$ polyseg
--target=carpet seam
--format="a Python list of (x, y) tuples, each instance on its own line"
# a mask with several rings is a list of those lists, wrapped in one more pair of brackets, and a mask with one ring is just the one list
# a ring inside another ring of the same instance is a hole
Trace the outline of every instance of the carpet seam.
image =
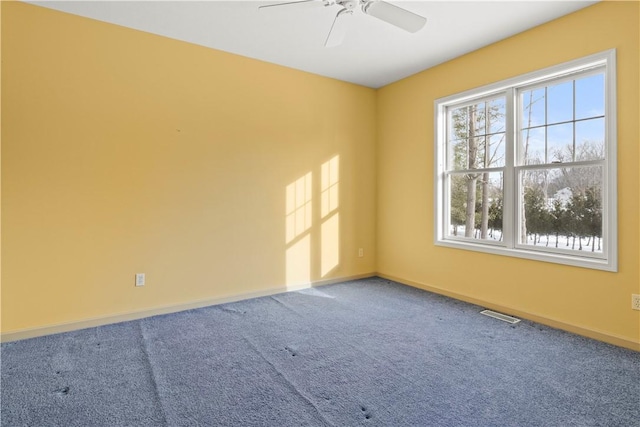
[(154, 394), (159, 405), (161, 415), (165, 426), (169, 426), (168, 420), (165, 408), (160, 394), (158, 388), (157, 379), (156, 375), (150, 356), (148, 345), (148, 338), (145, 332), (143, 321), (138, 321), (138, 323), (143, 343), (142, 349), (146, 362), (148, 366), (148, 371), (150, 374)]
[[(276, 294), (269, 297), (269, 298), (280, 304), (287, 309), (292, 312), (297, 316), (299, 317), (303, 317), (303, 315), (292, 307), (279, 299)], [(292, 292), (296, 292), (298, 291), (294, 291)]]
[(279, 376), (285, 380), (285, 381), (295, 392), (312, 406), (320, 418), (325, 421), (329, 426), (335, 427), (335, 425), (329, 420), (326, 417), (314, 403), (313, 401), (306, 396), (288, 379), (284, 373), (259, 350), (258, 346), (251, 341), (248, 337), (243, 335), (242, 337), (257, 354), (276, 371)]

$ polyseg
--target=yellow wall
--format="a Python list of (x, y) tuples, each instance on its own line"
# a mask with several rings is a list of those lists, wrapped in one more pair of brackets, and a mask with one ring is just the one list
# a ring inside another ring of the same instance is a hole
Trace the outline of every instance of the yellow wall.
[[(640, 312), (631, 310), (631, 293), (640, 293), (639, 260), (639, 133), (639, 2), (607, 2), (595, 5), (433, 68), (383, 88), (378, 91), (378, 182), (377, 269), (382, 275), (398, 278), (407, 283), (493, 306), (607, 340), (640, 349)], [(434, 246), (433, 165), (434, 115), (433, 104), (435, 99), (612, 48), (617, 48), (618, 87), (619, 273), (612, 273), (439, 247)]]
[[(6, 333), (198, 301), (298, 286), (305, 282), (375, 273), (375, 90), (365, 88), (205, 48), (22, 3), (2, 3), (2, 333)], [(287, 187), (311, 172), (311, 226), (287, 242)], [(322, 165), (339, 155), (339, 202), (330, 214), (321, 219)], [(134, 274), (146, 272), (146, 287), (134, 288)], [(357, 257), (359, 247), (364, 249), (364, 258)]]

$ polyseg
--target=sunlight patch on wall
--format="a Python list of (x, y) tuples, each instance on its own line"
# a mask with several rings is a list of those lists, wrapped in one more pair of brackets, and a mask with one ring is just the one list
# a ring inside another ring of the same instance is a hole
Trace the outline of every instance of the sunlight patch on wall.
[[(320, 186), (313, 187), (313, 172), (309, 172), (287, 185), (285, 189), (286, 197), (285, 202), (286, 284), (287, 288), (298, 287), (305, 284), (309, 284), (319, 276), (323, 278), (336, 269), (340, 262), (340, 229), (339, 202), (339, 170), (340, 162), (339, 155), (336, 155), (320, 166)], [(320, 207), (317, 202), (314, 212), (313, 199), (320, 195)], [(314, 216), (316, 220), (320, 219), (320, 227), (314, 227)]]
[(299, 236), (306, 231), (312, 226), (312, 173), (310, 172), (305, 175), (286, 187), (286, 243), (290, 243), (295, 238)]
[(324, 277), (336, 267), (339, 263), (340, 258), (339, 243), (339, 213), (336, 213), (323, 223), (321, 227), (321, 276)]
[(287, 244), (286, 257), (285, 277), (287, 287), (311, 283), (311, 229), (313, 221), (312, 200), (313, 186), (311, 171), (285, 187), (286, 193), (285, 239)]
[(321, 217), (323, 218), (333, 211), (337, 209), (339, 204), (339, 156), (337, 155), (327, 162), (324, 163), (321, 168)]
[(286, 250), (286, 283), (287, 287), (294, 285), (299, 285), (311, 283), (311, 238), (308, 234), (302, 238)]
[[(324, 277), (336, 267), (339, 263), (340, 257), (339, 249), (340, 245), (339, 222), (339, 214), (337, 210), (339, 206), (339, 155), (337, 155), (321, 165), (321, 217), (324, 221), (321, 226), (321, 276)], [(334, 212), (332, 216), (326, 219), (326, 217)]]

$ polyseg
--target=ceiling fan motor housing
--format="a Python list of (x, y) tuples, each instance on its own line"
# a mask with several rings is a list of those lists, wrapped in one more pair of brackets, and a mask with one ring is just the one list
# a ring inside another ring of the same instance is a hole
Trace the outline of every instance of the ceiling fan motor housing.
[(358, 0), (340, 0), (336, 2), (343, 7), (348, 10), (353, 10), (359, 5), (360, 1)]

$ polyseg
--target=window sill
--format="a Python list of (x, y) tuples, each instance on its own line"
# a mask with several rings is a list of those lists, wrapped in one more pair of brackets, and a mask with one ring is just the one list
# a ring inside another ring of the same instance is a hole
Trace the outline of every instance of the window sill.
[(507, 248), (503, 246), (484, 244), (455, 240), (447, 240), (443, 239), (435, 241), (435, 245), (449, 248), (465, 250), (512, 257), (536, 261), (553, 263), (577, 267), (613, 272), (617, 272), (617, 265), (607, 259), (568, 255), (516, 248)]

